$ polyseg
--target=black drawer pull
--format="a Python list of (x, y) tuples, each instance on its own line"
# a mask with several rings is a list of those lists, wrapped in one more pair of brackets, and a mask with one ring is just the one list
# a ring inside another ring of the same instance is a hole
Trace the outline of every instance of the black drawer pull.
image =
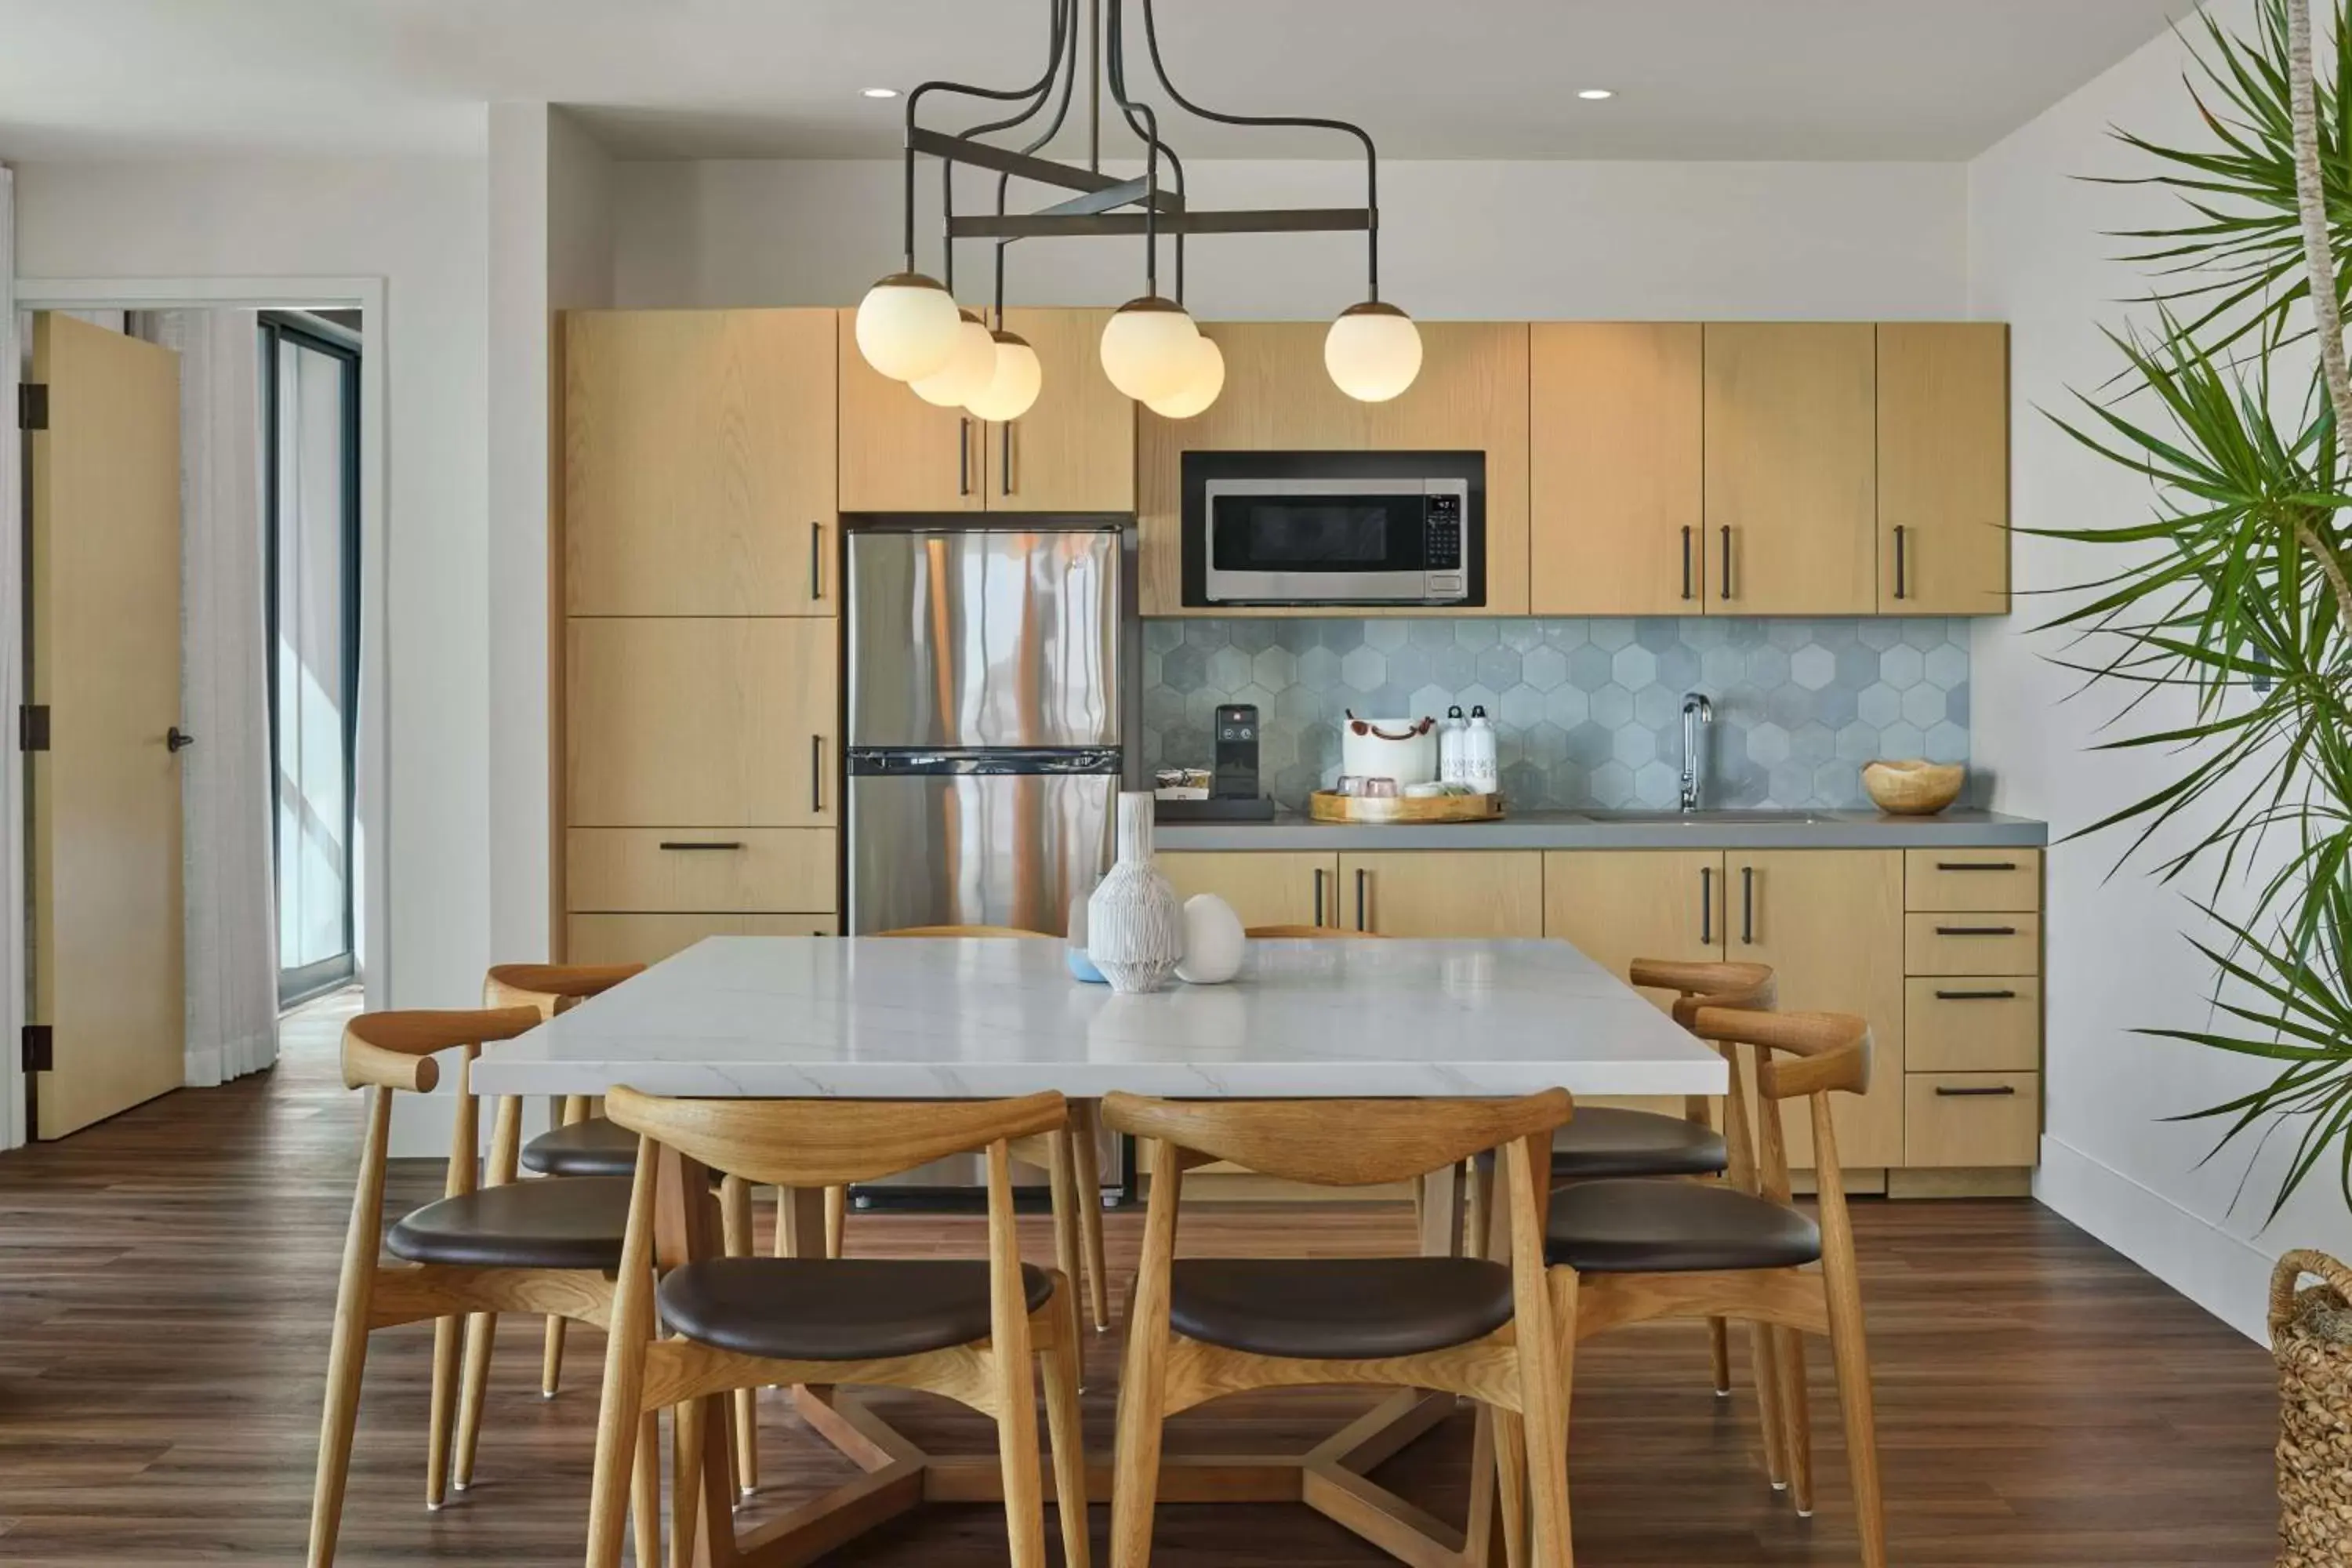
[(2013, 871), (2019, 868), (2018, 863), (2013, 861), (1984, 862), (1953, 862), (1940, 861), (1936, 863), (1936, 870), (1943, 872), (1961, 872), (1982, 871), (1992, 872)]
[(1950, 1001), (2002, 1000), (2015, 999), (2019, 994), (2013, 989), (1965, 990), (1948, 990), (1937, 989), (1933, 993), (1935, 999)]
[(2018, 929), (2013, 926), (1948, 926), (1939, 925), (1935, 928), (1936, 934), (1942, 936), (1978, 937), (2002, 937), (2018, 935)]
[(677, 841), (666, 840), (659, 843), (658, 847), (666, 851), (737, 851), (745, 847), (741, 841)]
[(1682, 553), (1682, 579), (1681, 598), (1686, 602), (1695, 598), (1694, 578), (1693, 528), (1685, 523), (1681, 530)]
[(1713, 868), (1702, 867), (1700, 870), (1701, 916), (1700, 944), (1710, 947), (1714, 942), (1712, 922)]
[(1934, 1093), (1939, 1097), (1959, 1098), (2014, 1096), (2018, 1091), (2015, 1085), (1972, 1087), (1960, 1087), (1939, 1085), (1935, 1087)]

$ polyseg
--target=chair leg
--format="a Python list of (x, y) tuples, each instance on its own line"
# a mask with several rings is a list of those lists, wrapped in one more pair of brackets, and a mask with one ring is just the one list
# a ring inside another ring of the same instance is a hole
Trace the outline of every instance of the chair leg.
[[(635, 1357), (635, 1368), (609, 1380), (601, 1405), (594, 1450), (585, 1559), (587, 1568), (620, 1568), (624, 1508), (633, 1512), (635, 1536), (635, 1559), (640, 1568), (656, 1563), (647, 1542), (658, 1543), (658, 1526), (652, 1529), (646, 1489), (649, 1465), (657, 1463), (658, 1447), (649, 1414), (640, 1422), (630, 1414), (641, 1386), (642, 1355)], [(617, 1344), (607, 1359), (608, 1375), (629, 1352)], [(658, 1475), (655, 1475), (651, 1509), (658, 1512)]]
[[(749, 1497), (759, 1489), (757, 1394), (753, 1387), (736, 1389), (731, 1395), (736, 1480), (740, 1495)], [(723, 1179), (721, 1189), (722, 1246), (727, 1256), (736, 1258), (751, 1257), (754, 1234), (750, 1187), (741, 1178), (730, 1175)]]
[(1496, 1497), (1507, 1568), (1528, 1568), (1528, 1508), (1527, 1457), (1523, 1421), (1518, 1413), (1492, 1408), (1496, 1473)]
[(541, 1394), (543, 1399), (553, 1399), (559, 1392), (561, 1373), (565, 1345), (567, 1320), (552, 1315), (546, 1318), (542, 1358)]
[(1572, 1394), (1578, 1277), (1571, 1268), (1557, 1268), (1547, 1270), (1559, 1336), (1556, 1375), (1549, 1378), (1535, 1373), (1526, 1344), (1521, 1346), (1521, 1400), (1533, 1562), (1570, 1568), (1573, 1559), (1567, 1467), (1570, 1410)]
[(1097, 1332), (1107, 1332), (1109, 1327), (1108, 1280), (1103, 1232), (1098, 1142), (1098, 1117), (1097, 1101), (1072, 1101), (1071, 1128), (1078, 1205), (1077, 1215), (1086, 1267), (1085, 1283), (1092, 1324)]
[(331, 1568), (336, 1551), (369, 1337), (366, 1323), (371, 1279), (355, 1279), (347, 1272), (338, 1296), (315, 1477), (307, 1568)]
[(1801, 1335), (1794, 1329), (1778, 1328), (1774, 1331), (1784, 1437), (1784, 1460), (1789, 1472), (1792, 1500), (1799, 1517), (1811, 1518), (1814, 1506), (1810, 1417), (1805, 1356)]
[(1164, 1323), (1145, 1324), (1130, 1321), (1129, 1347), (1117, 1399), (1117, 1426), (1112, 1490), (1111, 1568), (1148, 1568), (1150, 1555), (1161, 1455), (1165, 1376)]
[[(997, 1363), (998, 1402), (997, 1429), (1010, 1563), (1013, 1568), (1045, 1568), (1042, 1489), (1035, 1417), (1034, 1373), (1029, 1354), (1012, 1356), (992, 1349), (991, 1354)], [(1069, 1289), (1066, 1278), (1056, 1288), (1065, 1293)]]
[(1778, 1359), (1774, 1351), (1774, 1329), (1761, 1321), (1749, 1324), (1751, 1373), (1756, 1388), (1768, 1479), (1775, 1491), (1786, 1490), (1789, 1483), (1785, 1455), (1785, 1427), (1779, 1385)]
[(1040, 1358), (1065, 1568), (1089, 1568), (1089, 1535), (1087, 1500), (1087, 1464), (1079, 1398), (1081, 1370), (1078, 1315), (1075, 1291), (1067, 1279), (1057, 1282), (1055, 1293), (1056, 1342)]
[(1052, 1163), (1048, 1171), (1056, 1265), (1074, 1293), (1081, 1278), (1083, 1241), (1079, 1211), (1083, 1201), (1076, 1173), (1076, 1141), (1068, 1128), (1052, 1135)]
[(660, 1495), (660, 1458), (657, 1415), (648, 1410), (642, 1415), (632, 1468), (631, 1507), (634, 1535), (633, 1558), (637, 1568), (661, 1568)]
[(490, 1360), (499, 1316), (493, 1313), (473, 1313), (467, 1319), (463, 1371), (451, 1484), (456, 1491), (469, 1489), (474, 1475)]
[(1718, 1398), (1729, 1398), (1731, 1392), (1731, 1376), (1728, 1346), (1728, 1324), (1721, 1316), (1708, 1319), (1714, 1390)]
[(848, 1190), (846, 1186), (836, 1185), (825, 1188), (824, 1217), (824, 1257), (833, 1259), (841, 1258), (845, 1253)]
[[(687, 1400), (672, 1412), (673, 1471), (668, 1558), (669, 1568), (693, 1568), (701, 1521), (702, 1485), (701, 1460), (712, 1398), (701, 1397)], [(714, 1531), (725, 1527), (727, 1521), (715, 1518), (709, 1522)]]
[(1864, 1568), (1886, 1568), (1886, 1548), (1868, 1354), (1859, 1297), (1849, 1260), (1843, 1269), (1825, 1262), (1831, 1337)]
[(460, 1366), (462, 1318), (451, 1316), (436, 1320), (428, 1436), (428, 1468), (425, 1493), (427, 1510), (437, 1510), (444, 1505), (449, 1467)]

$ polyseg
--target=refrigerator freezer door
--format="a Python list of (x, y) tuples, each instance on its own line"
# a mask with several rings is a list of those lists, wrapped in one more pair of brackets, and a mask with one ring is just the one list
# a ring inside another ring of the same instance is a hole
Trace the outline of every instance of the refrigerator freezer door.
[(1116, 528), (1045, 531), (856, 531), (850, 535), (848, 746), (953, 748), (1104, 746), (1120, 743), (1118, 656), (1122, 612), (1121, 534)]
[(1114, 800), (1119, 781), (1116, 771), (1084, 773), (863, 773), (854, 757), (850, 783), (849, 931), (861, 934), (913, 926), (985, 923), (1063, 934), (1071, 900), (1097, 879), (1109, 864)]

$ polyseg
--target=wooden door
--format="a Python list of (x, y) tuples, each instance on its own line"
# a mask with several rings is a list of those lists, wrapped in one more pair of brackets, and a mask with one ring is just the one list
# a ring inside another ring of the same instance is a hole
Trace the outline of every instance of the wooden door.
[(1339, 858), (1342, 924), (1393, 937), (1449, 938), (1540, 938), (1544, 930), (1542, 852), (1537, 851), (1403, 851), (1342, 853)]
[(1245, 927), (1282, 925), (1342, 925), (1336, 855), (1304, 851), (1185, 852), (1160, 854), (1156, 860), (1182, 898), (1212, 892), (1233, 906)]
[[(1543, 870), (1544, 936), (1567, 941), (1622, 980), (1635, 958), (1706, 962), (1723, 959), (1726, 913), (1724, 856), (1717, 850), (1596, 851), (1547, 851)], [(1669, 1007), (1672, 998), (1662, 994), (1652, 998)]]
[(693, 826), (699, 827), (831, 826), (836, 823), (840, 773), (835, 622), (814, 618), (573, 619), (568, 626), (567, 690), (568, 825), (574, 827)]
[(29, 701), (48, 710), (49, 743), (29, 759), (32, 981), (26, 1016), (51, 1027), (52, 1067), (32, 1075), (35, 1136), (55, 1139), (181, 1086), (184, 1079), (181, 763), (166, 739), (180, 721), (180, 398), (178, 354), (65, 316), (35, 317), (31, 380), (47, 387), (48, 426), (31, 437)]
[[(1903, 857), (1898, 850), (1789, 850), (1727, 853), (1727, 956), (1768, 963), (1776, 972), (1782, 1010), (1822, 1010), (1861, 1015), (1871, 1025), (1874, 1039), (1873, 1088), (1865, 1097), (1832, 1096), (1841, 1160), (1853, 1170), (1900, 1165), (1904, 1159), (1904, 1046)], [(1811, 1164), (1810, 1119), (1799, 1103), (1784, 1118), (1792, 1165)]]
[(989, 454), (986, 427), (959, 408), (940, 408), (925, 402), (906, 384), (883, 376), (866, 363), (855, 340), (855, 310), (836, 311), (839, 455), (839, 510), (856, 513), (949, 512), (983, 510), (987, 498)]
[(569, 613), (575, 616), (789, 616), (837, 614), (836, 542), (835, 311), (820, 310), (575, 311), (564, 321), (563, 531)]
[(1043, 379), (1037, 401), (1021, 419), (988, 427), (988, 510), (1007, 512), (1129, 513), (1135, 508), (1135, 405), (1113, 386), (1100, 367), (1099, 339), (1112, 313), (1108, 309), (1008, 309), (1005, 329), (1027, 340), (1039, 356)]
[(1704, 534), (1703, 329), (1696, 323), (1537, 322), (1530, 330), (1529, 610), (1536, 615), (1661, 616), (1699, 614), (1706, 601), (1709, 554)]
[(1882, 323), (1876, 330), (1879, 612), (1883, 614), (2004, 615), (2009, 607), (2008, 333), (2002, 323)]
[(1740, 615), (1868, 615), (1877, 606), (1875, 332), (1869, 323), (1709, 323), (1705, 329), (1705, 503), (1710, 571), (1708, 609)]

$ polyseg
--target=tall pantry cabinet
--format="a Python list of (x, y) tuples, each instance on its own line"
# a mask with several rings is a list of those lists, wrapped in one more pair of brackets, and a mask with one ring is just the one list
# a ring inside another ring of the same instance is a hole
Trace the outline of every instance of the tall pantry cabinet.
[(574, 311), (562, 322), (562, 551), (564, 620), (558, 721), (562, 763), (559, 879), (562, 956), (574, 963), (655, 961), (709, 934), (813, 934), (838, 931), (837, 829), (841, 770), (835, 312), (828, 310)]

